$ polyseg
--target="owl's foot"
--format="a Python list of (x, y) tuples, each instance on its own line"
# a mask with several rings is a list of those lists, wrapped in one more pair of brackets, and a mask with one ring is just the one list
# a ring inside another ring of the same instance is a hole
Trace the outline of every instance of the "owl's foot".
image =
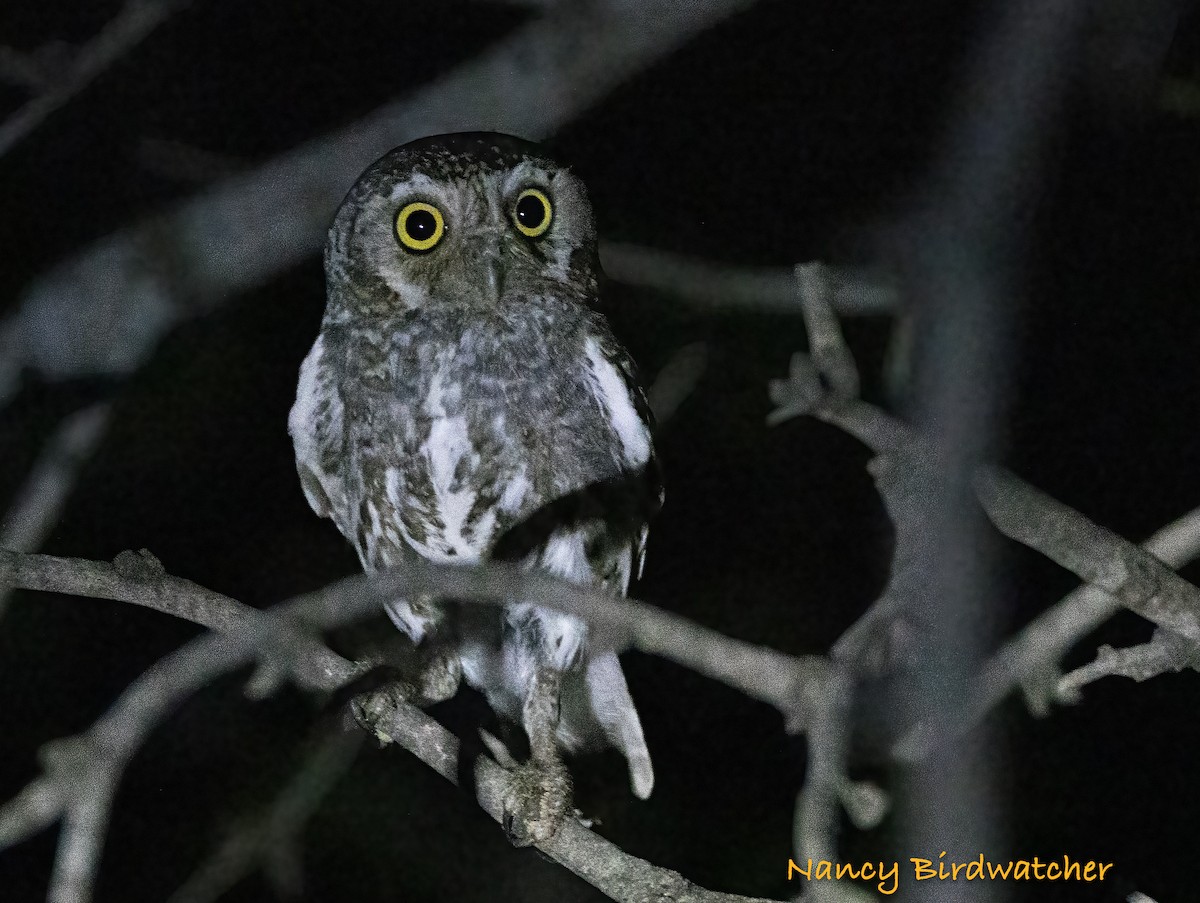
[(395, 669), (380, 667), (373, 670), (352, 683), (348, 691), (354, 694), (345, 710), (351, 720), (347, 725), (348, 730), (356, 720), (358, 725), (375, 736), (380, 746), (384, 746), (393, 741), (384, 726), (387, 714), (395, 708), (397, 703), (411, 702), (415, 691), (411, 684), (396, 675)]
[(457, 655), (444, 650), (426, 653), (421, 656), (418, 676), (415, 682), (416, 704), (422, 707), (435, 704), (452, 698), (457, 692), (461, 679), (461, 662)]
[(504, 792), (502, 825), (511, 843), (515, 846), (521, 847), (545, 843), (552, 838), (572, 809), (572, 787), (569, 772), (561, 761), (547, 762), (529, 761), (509, 771), (509, 783)]
[(510, 770), (510, 780), (503, 799), (503, 827), (514, 846), (527, 846), (545, 842), (551, 839), (571, 809), (572, 789), (570, 776), (559, 755), (555, 738), (559, 715), (562, 674), (555, 667), (542, 666), (535, 671), (528, 686), (523, 708), (523, 721), (529, 741), (531, 757), (527, 763)]
[(429, 655), (422, 656), (415, 674), (409, 669), (400, 669), (387, 665), (375, 666), (335, 693), (332, 705), (335, 709), (344, 711), (349, 718), (347, 729), (356, 721), (363, 728), (375, 734), (382, 746), (392, 740), (380, 726), (381, 719), (401, 701), (424, 708), (455, 696), (461, 677), (461, 666), (458, 658), (442, 652)]

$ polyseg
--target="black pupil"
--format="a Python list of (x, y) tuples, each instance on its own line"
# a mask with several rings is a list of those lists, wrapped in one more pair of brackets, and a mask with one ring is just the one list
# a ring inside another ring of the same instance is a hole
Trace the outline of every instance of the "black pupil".
[(411, 237), (418, 241), (423, 241), (429, 239), (435, 234), (437, 225), (434, 215), (426, 210), (417, 210), (410, 214), (405, 221), (405, 229)]
[(521, 225), (529, 229), (539, 228), (544, 222), (546, 218), (545, 206), (536, 196), (528, 195), (519, 200), (516, 207), (516, 216)]

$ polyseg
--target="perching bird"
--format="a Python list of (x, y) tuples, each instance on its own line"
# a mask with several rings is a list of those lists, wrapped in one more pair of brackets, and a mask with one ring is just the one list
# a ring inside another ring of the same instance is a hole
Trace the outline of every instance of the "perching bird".
[[(289, 425), (304, 493), (318, 515), (330, 517), (355, 548), (367, 572), (399, 564), (413, 552), (433, 561), (471, 563), (498, 557), (623, 595), (644, 558), (648, 520), (662, 502), (651, 437), (651, 416), (631, 360), (605, 321), (593, 214), (582, 181), (535, 144), (501, 134), (465, 133), (426, 138), (394, 149), (368, 168), (347, 195), (329, 232), (325, 254), (328, 300), (320, 334), (303, 364)], [(635, 795), (648, 797), (655, 780), (641, 725), (615, 651), (590, 644), (587, 627), (574, 618), (512, 598), (502, 607), (396, 598), (387, 608), (394, 623), (425, 650), (428, 668), (450, 675), (449, 694), (461, 676), (484, 693), (497, 714), (523, 725), (530, 739), (531, 761), (514, 773), (508, 808), (517, 842), (541, 841), (554, 831), (569, 799), (569, 782), (557, 753), (613, 745), (625, 755)]]

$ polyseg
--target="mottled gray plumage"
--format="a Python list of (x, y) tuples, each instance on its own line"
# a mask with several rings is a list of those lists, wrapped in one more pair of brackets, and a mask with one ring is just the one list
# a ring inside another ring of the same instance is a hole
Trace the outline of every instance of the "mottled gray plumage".
[[(304, 491), (317, 514), (332, 518), (368, 571), (393, 565), (414, 552), (441, 563), (503, 557), (623, 594), (644, 553), (647, 521), (661, 502), (648, 410), (628, 355), (612, 335), (599, 305), (599, 269), (591, 210), (582, 183), (535, 145), (504, 135), (470, 134), (433, 137), (394, 149), (363, 173), (338, 211), (326, 249), (328, 304), (319, 336), (303, 365), (289, 424)], [(640, 723), (615, 653), (589, 646), (586, 628), (575, 619), (513, 599), (502, 609), (398, 599), (388, 607), (393, 621), (414, 640), (444, 653), (505, 717), (529, 725), (530, 688), (539, 668), (561, 673), (561, 714), (555, 729), (558, 744), (571, 751), (609, 743), (627, 756), (634, 792), (647, 797), (654, 778)], [(398, 213), (413, 203), (436, 209), (444, 220), (444, 233), (433, 248), (416, 253), (397, 238)], [(535, 238), (519, 230), (514, 204), (532, 188), (548, 199), (549, 228)]]

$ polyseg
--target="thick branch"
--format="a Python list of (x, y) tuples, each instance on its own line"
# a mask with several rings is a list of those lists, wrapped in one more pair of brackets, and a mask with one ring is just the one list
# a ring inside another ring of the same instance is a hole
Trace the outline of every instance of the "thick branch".
[[(689, 882), (676, 872), (658, 867), (632, 856), (585, 828), (574, 819), (568, 819), (549, 842), (539, 846), (544, 853), (613, 899), (630, 903), (766, 903), (760, 900), (703, 889)], [(393, 700), (378, 693), (368, 705), (369, 716), (374, 723), (378, 734), (392, 740), (428, 764), (451, 783), (458, 783), (459, 741), (424, 713), (411, 707), (392, 707)], [(507, 783), (507, 773), (491, 759), (480, 757), (476, 760), (474, 773), (481, 806), (498, 823), (503, 817), (502, 796)]]
[[(741, 267), (722, 264), (628, 243), (604, 242), (601, 246), (601, 260), (606, 274), (617, 282), (654, 290), (697, 306), (722, 312), (743, 310), (756, 313), (798, 313), (796, 275), (793, 267)], [(844, 316), (864, 316), (894, 313), (899, 305), (895, 288), (870, 272), (848, 269), (830, 270), (830, 301), (835, 311)]]
[[(0, 588), (27, 589), (125, 602), (150, 608), (173, 615), (222, 633), (234, 633), (255, 622), (262, 615), (258, 610), (185, 579), (167, 575), (158, 561), (147, 552), (138, 553), (124, 552), (113, 563), (39, 555), (26, 555), (0, 549)], [(313, 670), (294, 674), (300, 685), (314, 689), (334, 689), (359, 672), (356, 667), (309, 638), (292, 635), (307, 644), (309, 654), (301, 661)]]
[(1003, 534), (1038, 551), (1086, 581), (1111, 594), (1120, 603), (1153, 622), (1194, 641), (1200, 641), (1200, 590), (1186, 581), (1152, 555), (1093, 522), (1071, 508), (997, 468), (984, 468), (976, 477), (976, 493), (993, 523)]
[[(923, 723), (911, 729), (897, 745), (896, 752), (900, 758), (914, 760), (926, 756), (937, 740), (960, 735), (974, 726), (1013, 689), (1022, 685), (1035, 712), (1041, 714), (1047, 710), (1059, 678), (1058, 663), (1071, 648), (1120, 610), (1123, 606), (1115, 597), (1095, 586), (1088, 584), (1078, 588), (1036, 618), (992, 655), (980, 674), (967, 707), (938, 728), (942, 733), (935, 735), (932, 724)], [(1143, 548), (1172, 568), (1181, 568), (1200, 555), (1200, 511), (1199, 507), (1157, 532), (1143, 544)]]
[[(311, 676), (314, 685), (331, 690), (357, 673), (355, 667), (322, 647), (296, 625), (329, 629), (378, 612), (384, 599), (424, 593), (480, 602), (517, 597), (579, 615), (604, 632), (634, 637), (639, 648), (655, 651), (765, 695), (809, 699), (823, 686), (823, 661), (800, 659), (734, 641), (674, 616), (538, 574), (500, 566), (457, 568), (415, 562), (403, 572), (355, 577), (261, 613), (182, 579), (166, 576), (151, 556), (120, 557), (116, 567), (104, 563), (0, 553), (0, 584), (120, 599), (223, 627), (229, 634), (204, 634), (147, 670), (84, 736), (54, 743), (54, 760), (71, 766), (52, 766), (13, 803), (0, 810), (0, 839), (7, 845), (23, 840), (61, 816), (66, 816), (54, 887), (63, 888), (61, 900), (87, 900), (112, 792), (128, 760), (172, 708), (218, 676), (256, 661), (287, 656), (291, 670)], [(737, 903), (748, 898), (704, 891), (674, 873), (633, 858), (574, 822), (569, 822), (543, 850), (617, 900)], [(378, 731), (404, 746), (445, 777), (457, 776), (458, 739), (419, 710), (383, 690), (366, 703)], [(479, 791), (483, 807), (498, 819), (506, 773), (489, 760), (479, 760)], [(204, 612), (212, 605), (220, 614)]]

